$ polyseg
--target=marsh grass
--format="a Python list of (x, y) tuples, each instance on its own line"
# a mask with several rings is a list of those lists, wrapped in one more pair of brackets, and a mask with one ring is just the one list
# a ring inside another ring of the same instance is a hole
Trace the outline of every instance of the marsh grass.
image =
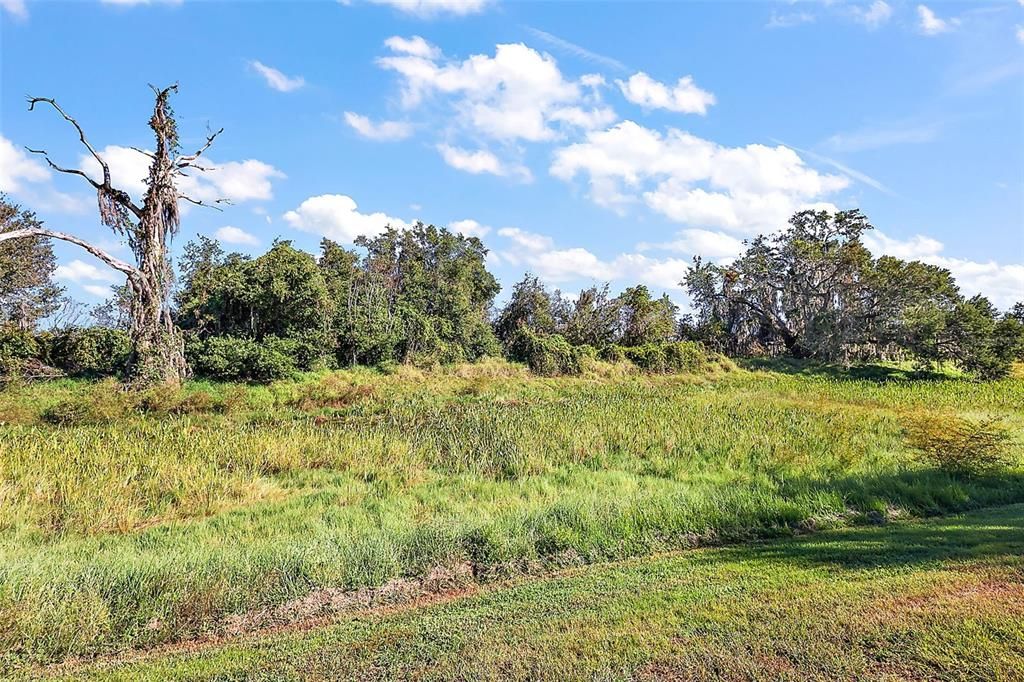
[[(904, 515), (929, 514), (1024, 500), (1020, 437), (1024, 429), (1022, 381), (870, 381), (830, 376), (737, 371), (725, 365), (701, 376), (654, 376), (595, 372), (580, 378), (542, 379), (506, 362), (439, 370), (351, 371), (315, 374), (265, 387), (195, 383), (171, 395), (122, 397), (118, 417), (51, 424), (43, 416), (62, 403), (106, 401), (107, 385), (59, 381), (0, 394), (0, 576), (0, 649), (6, 666), (150, 645), (216, 629), (226, 615), (279, 604), (318, 587), (377, 586), (395, 577), (422, 575), (434, 567), (470, 561), (480, 577), (511, 575), (572, 563), (589, 563), (696, 545), (774, 536)], [(1009, 433), (1007, 469), (968, 477), (929, 466), (906, 440), (906, 415), (926, 413), (1000, 419)]]

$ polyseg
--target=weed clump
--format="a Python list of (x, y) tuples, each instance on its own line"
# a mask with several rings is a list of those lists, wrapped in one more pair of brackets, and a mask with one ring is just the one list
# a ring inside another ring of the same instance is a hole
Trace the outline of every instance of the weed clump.
[(41, 417), (44, 422), (58, 426), (94, 425), (112, 422), (124, 417), (136, 407), (130, 394), (122, 390), (116, 381), (111, 379), (97, 383), (86, 395), (72, 397), (58, 402), (43, 411)]
[(915, 417), (906, 427), (907, 438), (910, 445), (920, 452), (926, 461), (944, 471), (957, 475), (976, 476), (992, 472), (1009, 466), (1012, 462), (1009, 452), (1011, 437), (1009, 432), (999, 419), (987, 419), (976, 421), (949, 415), (927, 415)]

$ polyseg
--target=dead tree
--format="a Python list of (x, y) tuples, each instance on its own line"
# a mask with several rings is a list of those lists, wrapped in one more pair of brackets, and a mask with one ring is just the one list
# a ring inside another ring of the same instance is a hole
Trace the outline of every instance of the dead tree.
[(137, 386), (165, 382), (179, 383), (187, 374), (182, 335), (173, 322), (170, 310), (170, 296), (173, 280), (169, 251), (170, 242), (180, 227), (179, 199), (203, 206), (213, 205), (181, 194), (177, 188), (177, 182), (187, 169), (205, 170), (196, 162), (224, 129), (209, 134), (204, 145), (192, 154), (180, 155), (176, 123), (168, 98), (178, 90), (176, 84), (164, 89), (154, 88), (155, 104), (149, 126), (155, 135), (155, 148), (152, 152), (135, 149), (151, 159), (142, 205), (136, 204), (127, 192), (112, 185), (110, 167), (87, 139), (81, 126), (51, 98), (29, 98), (29, 111), (39, 104), (47, 104), (75, 128), (82, 143), (101, 168), (102, 180), (97, 181), (80, 169), (62, 167), (53, 162), (46, 151), (27, 148), (30, 152), (42, 155), (54, 171), (80, 176), (96, 190), (101, 221), (119, 235), (125, 237), (134, 255), (134, 265), (116, 258), (97, 246), (73, 235), (41, 228), (29, 228), (0, 233), (0, 241), (22, 237), (43, 236), (76, 244), (126, 276), (131, 295), (131, 325), (132, 355), (129, 371), (129, 381)]

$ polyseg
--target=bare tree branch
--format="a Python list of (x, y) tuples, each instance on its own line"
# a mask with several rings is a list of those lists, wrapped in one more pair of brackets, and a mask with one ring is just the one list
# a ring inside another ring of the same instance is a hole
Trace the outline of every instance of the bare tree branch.
[(179, 169), (188, 167), (206, 151), (210, 148), (217, 136), (224, 132), (224, 127), (208, 135), (205, 144), (193, 154), (184, 156), (179, 156), (177, 160), (177, 166)]
[(60, 166), (53, 162), (48, 155), (48, 152), (44, 150), (38, 150), (27, 147), (24, 148), (29, 152), (35, 154), (42, 155), (49, 166), (55, 170), (62, 173), (77, 175), (82, 177), (96, 189), (101, 189), (103, 186), (95, 181), (80, 169), (67, 169)]
[(228, 199), (218, 199), (213, 202), (212, 203), (194, 199), (183, 194), (179, 194), (179, 198), (198, 206), (209, 208), (220, 211), (224, 210), (217, 204), (222, 204), (231, 205), (231, 201)]
[(65, 169), (57, 166), (49, 157), (46, 151), (28, 149), (31, 152), (43, 155), (51, 167), (60, 172), (78, 175), (84, 178), (100, 192), (105, 192), (117, 202), (133, 213), (138, 218), (142, 218), (143, 210), (133, 202), (127, 192), (113, 187), (109, 165), (87, 139), (82, 128), (75, 118), (70, 116), (51, 98), (28, 97), (29, 111), (33, 111), (36, 104), (41, 102), (48, 104), (54, 109), (77, 130), (81, 142), (100, 165), (103, 173), (103, 183), (97, 183), (80, 170)]
[(73, 235), (38, 227), (28, 227), (0, 233), (0, 243), (13, 239), (39, 236), (57, 239), (78, 245), (111, 267), (125, 274), (135, 283), (142, 283), (142, 273), (138, 268), (112, 256), (103, 250), (84, 240)]

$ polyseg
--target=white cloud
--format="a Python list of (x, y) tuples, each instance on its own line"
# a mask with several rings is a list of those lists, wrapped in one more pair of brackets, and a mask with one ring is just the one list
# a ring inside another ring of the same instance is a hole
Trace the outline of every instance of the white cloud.
[(875, 29), (887, 22), (892, 17), (893, 11), (890, 5), (883, 0), (876, 0), (867, 7), (853, 7), (851, 10), (854, 20), (865, 25), (870, 29)]
[(462, 61), (446, 60), (436, 51), (425, 57), (422, 49), (416, 47), (417, 54), (411, 54), (406, 44), (416, 39), (392, 41), (386, 43), (396, 54), (378, 59), (377, 63), (383, 68), (396, 72), (401, 77), (402, 103), (407, 108), (419, 107), (429, 96), (447, 96), (452, 118), (459, 126), (474, 133), (509, 143), (519, 140), (537, 142), (557, 139), (562, 133), (554, 124), (582, 127), (605, 125), (609, 120), (609, 110), (601, 105), (596, 82), (592, 75), (574, 81), (565, 79), (552, 56), (540, 53), (522, 44), (496, 45), (495, 56), (474, 55)]
[(37, 183), (49, 181), (52, 175), (43, 162), (31, 157), (24, 151), (16, 147), (10, 140), (0, 134), (0, 191), (14, 193), (24, 188), (26, 183)]
[(939, 18), (930, 8), (922, 4), (917, 6), (917, 11), (919, 22), (919, 29), (924, 35), (933, 36), (948, 32), (954, 28), (960, 23), (959, 19), (952, 19), (946, 20)]
[(28, 18), (28, 12), (25, 0), (0, 0), (0, 9), (4, 10), (12, 16), (19, 20), (24, 20)]
[(877, 230), (864, 235), (865, 246), (876, 255), (888, 254), (906, 260), (918, 260), (950, 270), (965, 296), (981, 294), (987, 297), (1000, 309), (1007, 309), (1015, 303), (1024, 299), (1024, 264), (1002, 264), (992, 261), (982, 263), (943, 255), (944, 245), (937, 240), (923, 235), (916, 235), (906, 240), (892, 238)]
[(380, 212), (365, 214), (358, 212), (356, 203), (350, 196), (337, 194), (328, 194), (311, 197), (302, 202), (299, 207), (284, 214), (283, 218), (293, 228), (317, 234), (345, 243), (352, 243), (357, 236), (372, 237), (382, 233), (388, 225), (397, 228), (409, 228), (409, 224), (402, 220)]
[(56, 190), (53, 184), (53, 174), (45, 164), (14, 145), (10, 140), (0, 134), (0, 191), (21, 199), (37, 210), (48, 209), (63, 213), (83, 213), (88, 210), (90, 201), (83, 196), (71, 195)]
[(606, 130), (589, 133), (585, 141), (557, 149), (550, 170), (553, 176), (569, 181), (581, 173), (589, 176), (591, 200), (613, 209), (641, 199), (652, 209), (678, 222), (700, 228), (723, 228), (748, 234), (781, 226), (793, 212), (849, 185), (849, 180), (842, 176), (824, 175), (807, 166), (793, 150), (783, 146), (769, 147), (757, 144), (734, 148), (724, 147), (671, 127), (664, 135), (627, 120)]
[(216, 231), (215, 235), (217, 239), (225, 243), (255, 246), (260, 243), (259, 239), (254, 235), (240, 228), (233, 226), (223, 226)]
[(484, 149), (471, 151), (445, 144), (439, 144), (437, 148), (446, 163), (452, 167), (473, 174), (490, 174), (504, 177), (509, 176), (517, 177), (526, 183), (532, 180), (532, 175), (529, 170), (523, 166), (514, 164), (510, 165), (504, 163), (493, 153)]
[(384, 44), (394, 52), (406, 54), (427, 59), (433, 59), (441, 56), (441, 52), (439, 48), (431, 44), (420, 36), (416, 35), (408, 39), (397, 36), (393, 36), (385, 40)]
[(303, 77), (299, 76), (290, 77), (275, 68), (265, 65), (258, 61), (250, 61), (250, 67), (263, 77), (269, 87), (280, 92), (290, 92), (299, 89), (305, 85), (305, 81)]
[(705, 115), (709, 106), (716, 104), (715, 95), (698, 87), (694, 82), (693, 77), (688, 75), (680, 78), (674, 86), (670, 87), (653, 79), (645, 73), (638, 72), (625, 81), (616, 81), (626, 99), (646, 109), (655, 109), (659, 108), (677, 112)]
[(85, 284), (80, 287), (85, 291), (96, 297), (104, 299), (111, 297), (113, 292), (109, 285), (103, 285)]
[(478, 221), (470, 219), (465, 219), (450, 222), (448, 226), (449, 230), (467, 237), (476, 237), (481, 238), (488, 234), (493, 229), (489, 226), (480, 224)]
[(663, 290), (682, 292), (680, 284), (691, 260), (671, 257), (659, 259), (636, 253), (623, 253), (609, 260), (601, 258), (587, 249), (580, 247), (555, 249), (554, 240), (547, 236), (509, 227), (498, 230), (497, 235), (508, 241), (492, 253), (492, 263), (506, 263), (514, 267), (526, 268), (548, 283), (557, 285), (569, 283), (618, 281), (632, 285), (638, 282)]
[(98, 267), (92, 263), (88, 263), (78, 259), (74, 259), (68, 263), (58, 265), (54, 273), (57, 278), (80, 284), (87, 282), (99, 282), (116, 283), (123, 278), (106, 266)]
[(412, 127), (409, 123), (400, 121), (385, 121), (373, 122), (368, 117), (351, 112), (345, 112), (344, 116), (347, 124), (363, 137), (379, 141), (394, 141), (406, 139), (413, 133)]
[(779, 15), (773, 11), (772, 16), (765, 26), (768, 29), (778, 29), (794, 27), (803, 24), (815, 22), (816, 18), (812, 14), (805, 12), (797, 12)]
[(1017, 39), (1020, 43), (1024, 44), (1024, 25), (1017, 25), (1016, 27), (1015, 34)]
[(491, 4), (491, 0), (369, 0), (374, 4), (386, 5), (408, 14), (414, 15), (421, 18), (430, 18), (441, 15), (463, 16), (480, 12)]
[[(177, 182), (179, 190), (193, 199), (208, 202), (224, 199), (237, 203), (253, 200), (267, 200), (273, 197), (272, 179), (287, 177), (283, 173), (267, 163), (255, 159), (218, 163), (204, 156), (202, 165), (207, 171), (194, 170)], [(110, 167), (113, 184), (137, 198), (145, 194), (150, 159), (132, 148), (110, 145), (99, 152)], [(80, 168), (93, 177), (100, 177), (101, 171), (99, 164), (91, 155), (81, 155)]]
[(744, 251), (745, 247), (742, 240), (723, 232), (698, 229), (687, 229), (678, 233), (677, 238), (669, 242), (655, 243), (647, 243), (643, 242), (637, 245), (637, 251), (664, 250), (699, 256), (713, 260), (731, 259), (736, 257)]
[(552, 249), (554, 242), (550, 237), (525, 231), (518, 228), (506, 227), (498, 230), (497, 234), (512, 241), (519, 247), (531, 252), (541, 252)]

